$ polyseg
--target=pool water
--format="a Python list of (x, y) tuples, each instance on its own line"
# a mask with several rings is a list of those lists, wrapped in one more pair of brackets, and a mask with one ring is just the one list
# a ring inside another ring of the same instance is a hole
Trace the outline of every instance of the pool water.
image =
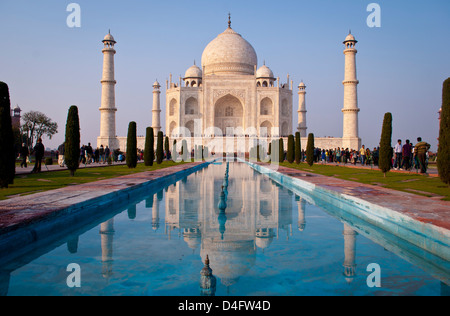
[[(433, 276), (432, 263), (416, 266), (409, 262), (407, 253), (403, 250), (400, 256), (386, 249), (393, 244), (392, 239), (376, 243), (358, 232), (362, 224), (353, 225), (352, 219), (341, 218), (314, 203), (312, 198), (301, 194), (296, 194), (255, 171), (245, 164), (237, 162), (212, 164), (174, 183), (167, 183), (161, 188), (134, 198), (126, 206), (118, 202), (108, 206), (108, 215), (96, 223), (91, 223), (57, 240), (41, 245), (11, 262), (0, 263), (0, 295), (117, 295), (196, 296), (208, 294), (242, 296), (345, 295), (449, 295), (448, 285)], [(208, 292), (200, 289), (200, 273), (208, 256), (213, 274), (217, 280), (216, 287)], [(79, 266), (80, 287), (69, 287), (67, 280), (72, 271), (66, 268), (73, 262)], [(368, 280), (373, 280), (372, 270), (366, 269), (373, 262), (379, 266), (379, 287), (369, 287)]]

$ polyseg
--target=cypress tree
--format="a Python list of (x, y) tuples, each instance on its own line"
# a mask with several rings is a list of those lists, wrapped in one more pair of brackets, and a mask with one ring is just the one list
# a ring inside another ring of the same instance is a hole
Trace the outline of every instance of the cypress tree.
[(65, 163), (70, 172), (70, 176), (74, 176), (75, 172), (78, 168), (80, 156), (80, 128), (78, 110), (77, 106), (73, 105), (69, 108), (68, 115), (66, 125), (65, 135), (64, 154)]
[(15, 175), (15, 161), (14, 138), (11, 117), (10, 98), (8, 85), (4, 82), (0, 82), (0, 156), (0, 188), (8, 188), (8, 185), (13, 183)]
[(443, 86), (442, 104), (441, 111), (440, 119), (439, 138), (439, 143), (437, 160), (437, 164), (439, 176), (442, 181), (450, 186), (450, 77), (444, 81)]
[(147, 166), (152, 166), (155, 157), (154, 148), (154, 131), (152, 127), (147, 127), (146, 130), (146, 135), (144, 153), (144, 165)]
[[(186, 162), (188, 161), (188, 155), (190, 155), (189, 151), (188, 153), (187, 141), (184, 139), (182, 141), (182, 149), (181, 147), (182, 155), (182, 160)], [(190, 162), (190, 159), (189, 160)]]
[(177, 148), (177, 143), (176, 138), (173, 142), (172, 151), (172, 160), (175, 162), (177, 162), (178, 158), (179, 158)]
[(127, 138), (126, 155), (126, 163), (129, 168), (136, 168), (137, 164), (137, 148), (136, 127), (136, 122), (133, 121), (129, 123)]
[(159, 131), (157, 135), (157, 139), (156, 156), (156, 160), (157, 164), (161, 164), (163, 160), (164, 156), (163, 147), (163, 132), (161, 131)]
[(391, 167), (392, 149), (391, 145), (392, 137), (392, 113), (386, 112), (383, 120), (382, 131), (380, 140), (379, 159), (379, 169), (384, 173), (384, 177)]
[(306, 160), (309, 166), (312, 166), (314, 162), (314, 134), (312, 133), (311, 132), (308, 136), (307, 146), (306, 151)]
[(300, 133), (298, 132), (296, 132), (295, 137), (295, 160), (296, 164), (299, 164), (301, 160), (301, 140)]
[(169, 158), (169, 154), (170, 150), (169, 145), (169, 138), (167, 135), (165, 138), (164, 145), (164, 149), (167, 161)]
[(284, 145), (283, 138), (280, 138), (279, 141), (279, 161), (280, 163), (284, 162)]
[(293, 163), (295, 159), (295, 155), (294, 148), (295, 144), (294, 141), (294, 137), (292, 134), (288, 136), (288, 145), (287, 156), (287, 160), (289, 163)]

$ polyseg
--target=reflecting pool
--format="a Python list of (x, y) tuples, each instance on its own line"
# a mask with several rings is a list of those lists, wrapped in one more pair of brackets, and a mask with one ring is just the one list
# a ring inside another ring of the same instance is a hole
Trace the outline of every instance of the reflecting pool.
[[(42, 243), (11, 261), (0, 260), (0, 295), (166, 295), (170, 296), (227, 295), (239, 296), (344, 295), (448, 295), (448, 264), (430, 256), (419, 256), (401, 241), (355, 219), (342, 214), (306, 195), (294, 193), (240, 162), (213, 163), (175, 183), (168, 183), (144, 195), (140, 193), (126, 201), (117, 201), (97, 207), (89, 212), (106, 212), (102, 218), (78, 227), (68, 227), (68, 232), (59, 238)], [(200, 286), (200, 274), (208, 255), (211, 271), (217, 280), (215, 288), (203, 290)], [(70, 287), (68, 281), (72, 271), (66, 268), (73, 262), (79, 266), (80, 287)], [(366, 269), (372, 264), (377, 264), (379, 274), (373, 274), (377, 270)], [(380, 287), (372, 286), (378, 277)]]

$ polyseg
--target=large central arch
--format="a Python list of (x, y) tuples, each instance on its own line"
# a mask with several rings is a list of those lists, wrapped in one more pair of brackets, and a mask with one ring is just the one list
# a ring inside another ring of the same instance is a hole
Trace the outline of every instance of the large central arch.
[(244, 130), (243, 122), (244, 114), (244, 110), (243, 106), (241, 102), (238, 98), (229, 94), (224, 96), (217, 100), (214, 106), (214, 126), (222, 130), (223, 135), (227, 133), (227, 127), (231, 127), (235, 129), (240, 128)]

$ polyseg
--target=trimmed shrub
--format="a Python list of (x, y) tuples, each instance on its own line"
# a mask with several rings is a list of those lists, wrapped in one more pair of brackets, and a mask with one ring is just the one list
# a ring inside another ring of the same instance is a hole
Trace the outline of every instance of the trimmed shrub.
[(293, 135), (289, 135), (288, 138), (288, 145), (287, 156), (287, 160), (289, 163), (293, 163), (295, 159), (295, 151), (294, 147), (295, 145), (294, 141), (294, 137)]
[(147, 166), (152, 166), (155, 158), (154, 145), (154, 131), (152, 127), (147, 127), (146, 130), (146, 135), (144, 151), (144, 165)]
[(8, 85), (4, 82), (0, 82), (0, 156), (0, 188), (8, 188), (8, 185), (13, 183), (15, 175), (15, 161), (14, 138), (11, 117), (10, 98)]
[(386, 173), (390, 171), (391, 165), (392, 156), (393, 154), (391, 145), (392, 137), (392, 114), (387, 111), (384, 116), (380, 141), (379, 158), (379, 168), (384, 174), (386, 177)]
[(441, 111), (440, 119), (439, 138), (439, 143), (437, 161), (437, 165), (439, 176), (442, 181), (450, 186), (450, 77), (444, 81), (443, 86), (442, 104)]
[(301, 161), (301, 140), (300, 133), (298, 132), (296, 132), (295, 137), (295, 160), (296, 164), (299, 164)]
[(306, 161), (310, 167), (311, 166), (312, 166), (314, 162), (314, 134), (309, 132), (308, 137), (306, 152)]
[(157, 135), (157, 139), (156, 156), (156, 160), (157, 164), (161, 164), (164, 158), (163, 145), (163, 132), (161, 131), (159, 131)]
[(136, 122), (133, 121), (129, 123), (127, 138), (126, 155), (126, 165), (130, 168), (136, 168), (137, 164), (137, 148), (136, 127)]
[(75, 172), (78, 168), (80, 155), (80, 130), (78, 110), (77, 106), (73, 105), (69, 109), (68, 114), (65, 132), (65, 139), (64, 154), (65, 163), (70, 172), (70, 176), (74, 176)]
[(282, 138), (280, 138), (279, 141), (279, 161), (280, 163), (284, 162), (285, 155), (284, 148), (284, 143)]
[(167, 136), (165, 137), (164, 146), (164, 150), (166, 157), (167, 160), (169, 160), (170, 154), (169, 141), (169, 137)]

